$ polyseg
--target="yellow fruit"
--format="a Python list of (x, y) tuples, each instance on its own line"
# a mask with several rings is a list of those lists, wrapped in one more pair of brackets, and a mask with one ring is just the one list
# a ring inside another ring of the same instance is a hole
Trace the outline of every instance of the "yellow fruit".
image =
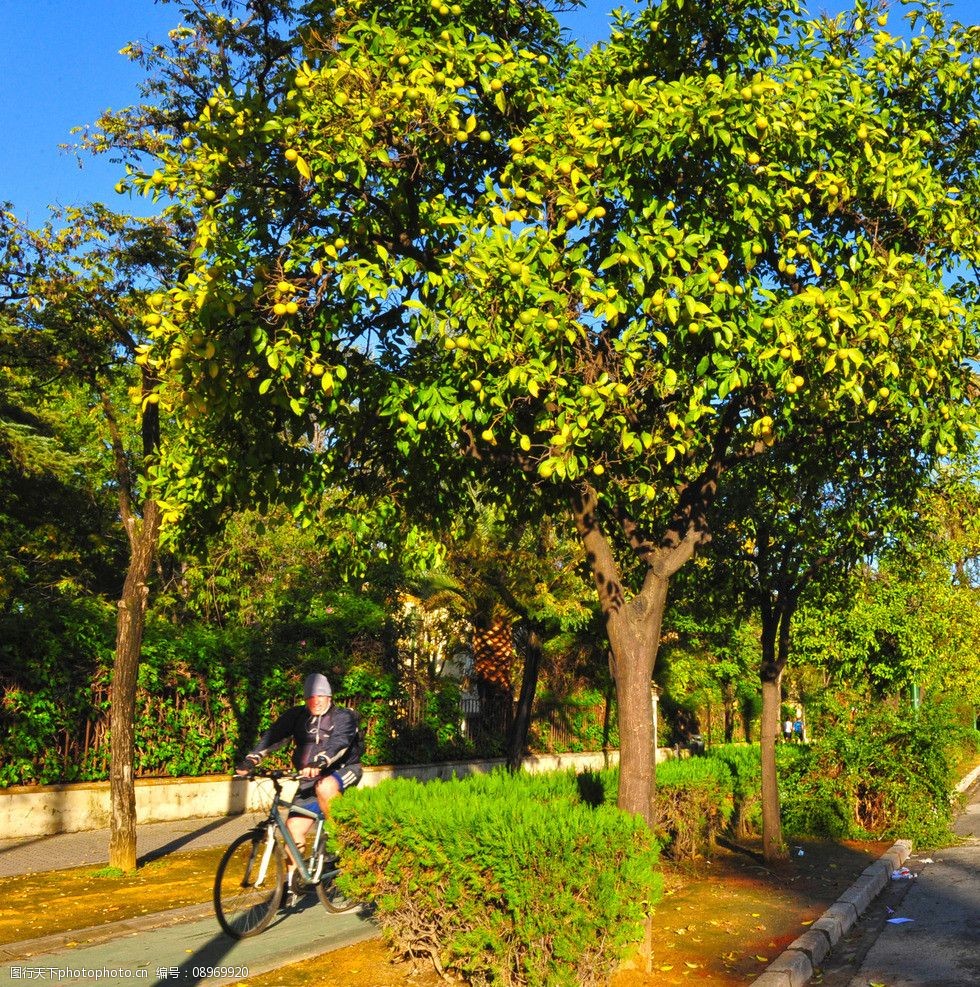
[(297, 151), (293, 148), (289, 148), (285, 151), (284, 155), (287, 161), (294, 162), (298, 159), (299, 155)]

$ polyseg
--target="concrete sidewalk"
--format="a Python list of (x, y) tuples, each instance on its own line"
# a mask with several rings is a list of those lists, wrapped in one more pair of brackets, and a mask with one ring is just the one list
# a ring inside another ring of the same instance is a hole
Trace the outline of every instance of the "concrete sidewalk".
[[(44, 836), (28, 839), (0, 841), (0, 878), (86, 866), (104, 866), (108, 861), (109, 829), (95, 830)], [(264, 814), (223, 816), (144, 824), (137, 827), (137, 853), (140, 864), (174, 852), (205, 849), (229, 844), (235, 837), (264, 818)]]
[(954, 830), (964, 841), (955, 846), (918, 855), (909, 865), (916, 875), (895, 914), (885, 922), (857, 972), (848, 983), (848, 987), (863, 987), (870, 983), (887, 984), (891, 987), (915, 987), (980, 984), (980, 792), (974, 789), (970, 803), (954, 824)]
[[(816, 974), (826, 987), (867, 987), (870, 983), (898, 987), (962, 987), (980, 982), (980, 878), (980, 765), (959, 782), (957, 790), (968, 795), (968, 805), (954, 822), (954, 830), (965, 842), (952, 848), (909, 857), (910, 844), (900, 841), (857, 880), (809, 931), (792, 943), (753, 983), (753, 987), (804, 987)], [(900, 881), (895, 914), (885, 905), (895, 890), (891, 873), (905, 862), (917, 878)], [(853, 957), (848, 946), (855, 942)]]
[[(358, 911), (342, 914), (328, 914), (312, 894), (298, 908), (280, 913), (263, 935), (236, 941), (222, 932), (209, 904), (203, 917), (147, 928), (136, 921), (126, 932), (118, 928), (113, 937), (95, 943), (71, 942), (9, 959), (3, 956), (4, 947), (0, 947), (0, 987), (6, 987), (32, 980), (62, 985), (89, 985), (97, 983), (109, 987), (132, 987), (133, 983), (153, 984), (159, 987), (205, 984), (210, 987), (229, 984), (377, 936), (379, 931), (370, 917)], [(147, 918), (160, 920), (160, 915)]]
[[(367, 914), (356, 911), (340, 915), (328, 914), (311, 894), (297, 908), (281, 911), (265, 934), (237, 942), (223, 933), (216, 920), (212, 903), (208, 902), (0, 946), (0, 987), (32, 980), (64, 985), (100, 984), (115, 987), (140, 983), (164, 986), (206, 983), (210, 987), (228, 984), (376, 936), (379, 930)], [(79, 867), (104, 866), (108, 856), (108, 829), (0, 842), (0, 876), (13, 876)], [(172, 853), (228, 845), (234, 838), (264, 818), (264, 814), (216, 817), (140, 825), (136, 836), (140, 863)]]

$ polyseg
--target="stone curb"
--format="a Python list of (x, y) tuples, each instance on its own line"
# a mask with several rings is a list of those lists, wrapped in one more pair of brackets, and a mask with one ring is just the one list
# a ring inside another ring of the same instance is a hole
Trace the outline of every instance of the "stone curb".
[(970, 772), (957, 784), (956, 791), (961, 794), (971, 787), (974, 782), (980, 777), (980, 764)]
[(849, 889), (843, 893), (805, 933), (791, 943), (763, 973), (752, 982), (753, 987), (803, 987), (813, 977), (815, 969), (830, 951), (853, 926), (859, 917), (886, 885), (892, 870), (899, 868), (911, 854), (911, 843), (906, 840), (899, 840), (863, 872)]

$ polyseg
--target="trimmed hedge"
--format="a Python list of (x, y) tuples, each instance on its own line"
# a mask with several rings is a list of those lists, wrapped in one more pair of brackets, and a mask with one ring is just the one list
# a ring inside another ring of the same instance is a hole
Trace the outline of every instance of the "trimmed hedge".
[(533, 776), (498, 773), (472, 778), (426, 784), (404, 779), (350, 792), (333, 809), (340, 845), (347, 852), (343, 879), (348, 894), (373, 904), (389, 942), (402, 955), (429, 957), (438, 969), (473, 983), (558, 987), (604, 983), (617, 962), (642, 938), (644, 920), (661, 892), (656, 842), (641, 821), (607, 805), (583, 800), (579, 780), (572, 772)]
[(674, 859), (686, 859), (707, 853), (713, 846), (716, 836), (726, 827), (732, 812), (732, 777), (724, 764), (711, 758), (698, 757), (666, 762), (658, 766), (655, 806), (655, 831)]
[(955, 785), (954, 770), (967, 733), (957, 728), (950, 708), (942, 703), (915, 708), (885, 704), (863, 708), (859, 716), (849, 707), (836, 708), (828, 704), (815, 737), (781, 779), (783, 821), (788, 834), (838, 838), (895, 837), (909, 838), (920, 848), (948, 844), (951, 838), (952, 796)]

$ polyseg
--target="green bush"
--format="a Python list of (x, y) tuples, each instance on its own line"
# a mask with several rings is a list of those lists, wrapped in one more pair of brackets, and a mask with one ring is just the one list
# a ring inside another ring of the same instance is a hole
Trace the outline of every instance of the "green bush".
[(955, 750), (959, 740), (947, 706), (940, 704), (915, 708), (881, 703), (826, 709), (807, 755), (801, 755), (783, 786), (783, 815), (788, 835), (860, 837), (869, 835), (910, 838), (917, 846), (934, 846), (949, 842), (952, 817), (951, 793), (954, 787)]
[(729, 773), (732, 803), (729, 826), (734, 838), (744, 838), (761, 832), (761, 765), (760, 748), (758, 744), (725, 744), (711, 747), (707, 752), (710, 760), (720, 762)]
[(84, 741), (93, 735), (91, 725), (102, 719), (107, 703), (105, 670), (112, 653), (114, 609), (93, 598), (73, 599), (66, 595), (59, 605), (18, 614), (18, 621), (6, 615), (0, 622), (0, 786), (86, 780), (91, 761)]
[(724, 764), (710, 758), (697, 757), (665, 762), (658, 766), (654, 819), (655, 832), (671, 856), (677, 859), (688, 859), (707, 852), (727, 822), (731, 812), (731, 777)]
[(604, 983), (615, 964), (641, 938), (644, 919), (660, 893), (656, 843), (641, 821), (604, 804), (590, 805), (580, 801), (575, 775), (532, 776), (497, 774), (428, 785), (402, 780), (348, 793), (334, 811), (341, 845), (350, 854), (345, 864), (346, 889), (354, 896), (373, 903), (387, 938), (399, 953), (431, 958), (437, 968), (474, 984), (583, 985)]

